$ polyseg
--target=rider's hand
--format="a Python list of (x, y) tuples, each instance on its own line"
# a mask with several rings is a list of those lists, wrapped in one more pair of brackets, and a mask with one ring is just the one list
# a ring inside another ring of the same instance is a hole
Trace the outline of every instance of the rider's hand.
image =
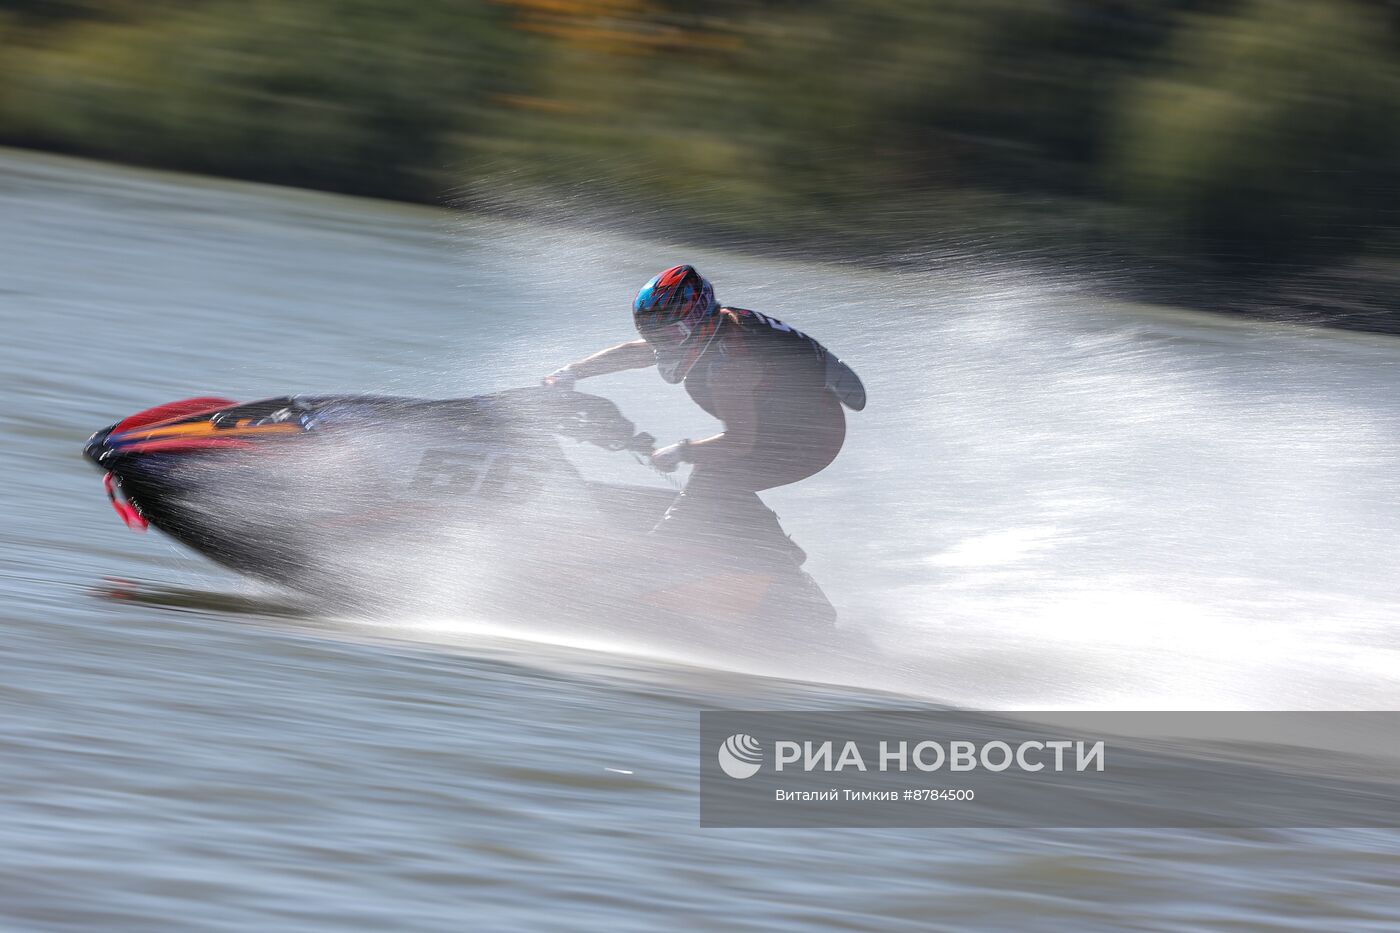
[(684, 440), (679, 443), (655, 451), (650, 458), (652, 465), (663, 472), (669, 473), (675, 470), (681, 462), (685, 462), (688, 458), (688, 448), (690, 444), (689, 440)]
[(565, 366), (546, 376), (542, 379), (542, 384), (547, 387), (558, 389), (562, 391), (569, 391), (573, 389), (577, 377), (571, 366)]

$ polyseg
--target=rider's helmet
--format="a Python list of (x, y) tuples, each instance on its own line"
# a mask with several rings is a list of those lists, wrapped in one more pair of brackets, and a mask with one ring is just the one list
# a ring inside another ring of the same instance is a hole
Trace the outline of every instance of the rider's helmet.
[(710, 283), (688, 264), (671, 267), (651, 279), (639, 292), (633, 304), (634, 321), (638, 330), (655, 352), (659, 371), (666, 381), (673, 384), (683, 381), (713, 339), (720, 323), (719, 306)]

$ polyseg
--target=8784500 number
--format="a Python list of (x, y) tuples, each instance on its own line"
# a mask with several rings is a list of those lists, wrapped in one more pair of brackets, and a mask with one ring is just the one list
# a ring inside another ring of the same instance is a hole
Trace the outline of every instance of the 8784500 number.
[(969, 802), (975, 800), (975, 792), (970, 789), (920, 788), (911, 788), (905, 790), (902, 796), (904, 800), (936, 802)]

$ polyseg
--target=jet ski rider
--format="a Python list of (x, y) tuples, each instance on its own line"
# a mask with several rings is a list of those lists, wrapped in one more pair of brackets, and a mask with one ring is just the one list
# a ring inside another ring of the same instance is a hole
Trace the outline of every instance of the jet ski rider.
[(694, 466), (684, 490), (666, 514), (656, 531), (697, 537), (714, 536), (721, 549), (734, 533), (778, 531), (776, 517), (762, 505), (754, 493), (804, 480), (828, 466), (840, 451), (847, 433), (842, 405), (858, 410), (865, 406), (865, 392), (854, 372), (812, 338), (774, 318), (752, 311), (719, 304), (710, 283), (690, 265), (677, 265), (659, 273), (640, 290), (633, 304), (633, 319), (641, 338), (611, 347), (556, 371), (544, 383), (568, 390), (577, 380), (656, 365), (665, 382), (683, 385), (693, 401), (723, 424), (723, 432), (700, 440), (685, 440), (656, 451), (650, 459), (656, 467), (669, 473), (684, 461)]

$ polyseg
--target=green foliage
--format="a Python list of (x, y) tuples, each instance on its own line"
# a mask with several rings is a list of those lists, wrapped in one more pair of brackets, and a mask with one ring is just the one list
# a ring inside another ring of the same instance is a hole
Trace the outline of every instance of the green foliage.
[(1379, 224), (1394, 223), (1400, 180), (1400, 77), (1393, 45), (1387, 45), (1386, 23), (1361, 5), (1280, 0), (1257, 0), (1234, 16), (1197, 18), (1174, 42), (1167, 74), (1146, 79), (1124, 95), (1117, 167), (1126, 199), (1156, 219), (1168, 233), (1207, 252), (1241, 265), (1293, 263), (1353, 252)]
[(21, 62), (11, 73), (0, 101), (0, 125), (11, 139), (201, 171), (396, 197), (430, 197), (444, 186), (439, 165), (452, 149), (454, 137), (478, 123), (487, 98), (496, 91), (512, 39), (494, 6), (438, 0), (420, 0), (400, 11), (369, 0), (322, 0), (313, 4), (253, 0), (194, 5), (149, 21), (85, 23), (62, 33), (56, 40), (18, 50)]
[(1016, 233), (1022, 240), (1113, 239), (1144, 228), (1155, 236), (1133, 240), (1149, 257), (1200, 257), (1239, 271), (1333, 260), (1393, 242), (1400, 188), (1400, 7), (1363, 0), (939, 0), (808, 0), (420, 0), (402, 5), (380, 0), (17, 0), (0, 5), (0, 140), (206, 172), (408, 199), (437, 200), (450, 191), (577, 193), (641, 219), (680, 220), (736, 236), (880, 251), (913, 243)]

